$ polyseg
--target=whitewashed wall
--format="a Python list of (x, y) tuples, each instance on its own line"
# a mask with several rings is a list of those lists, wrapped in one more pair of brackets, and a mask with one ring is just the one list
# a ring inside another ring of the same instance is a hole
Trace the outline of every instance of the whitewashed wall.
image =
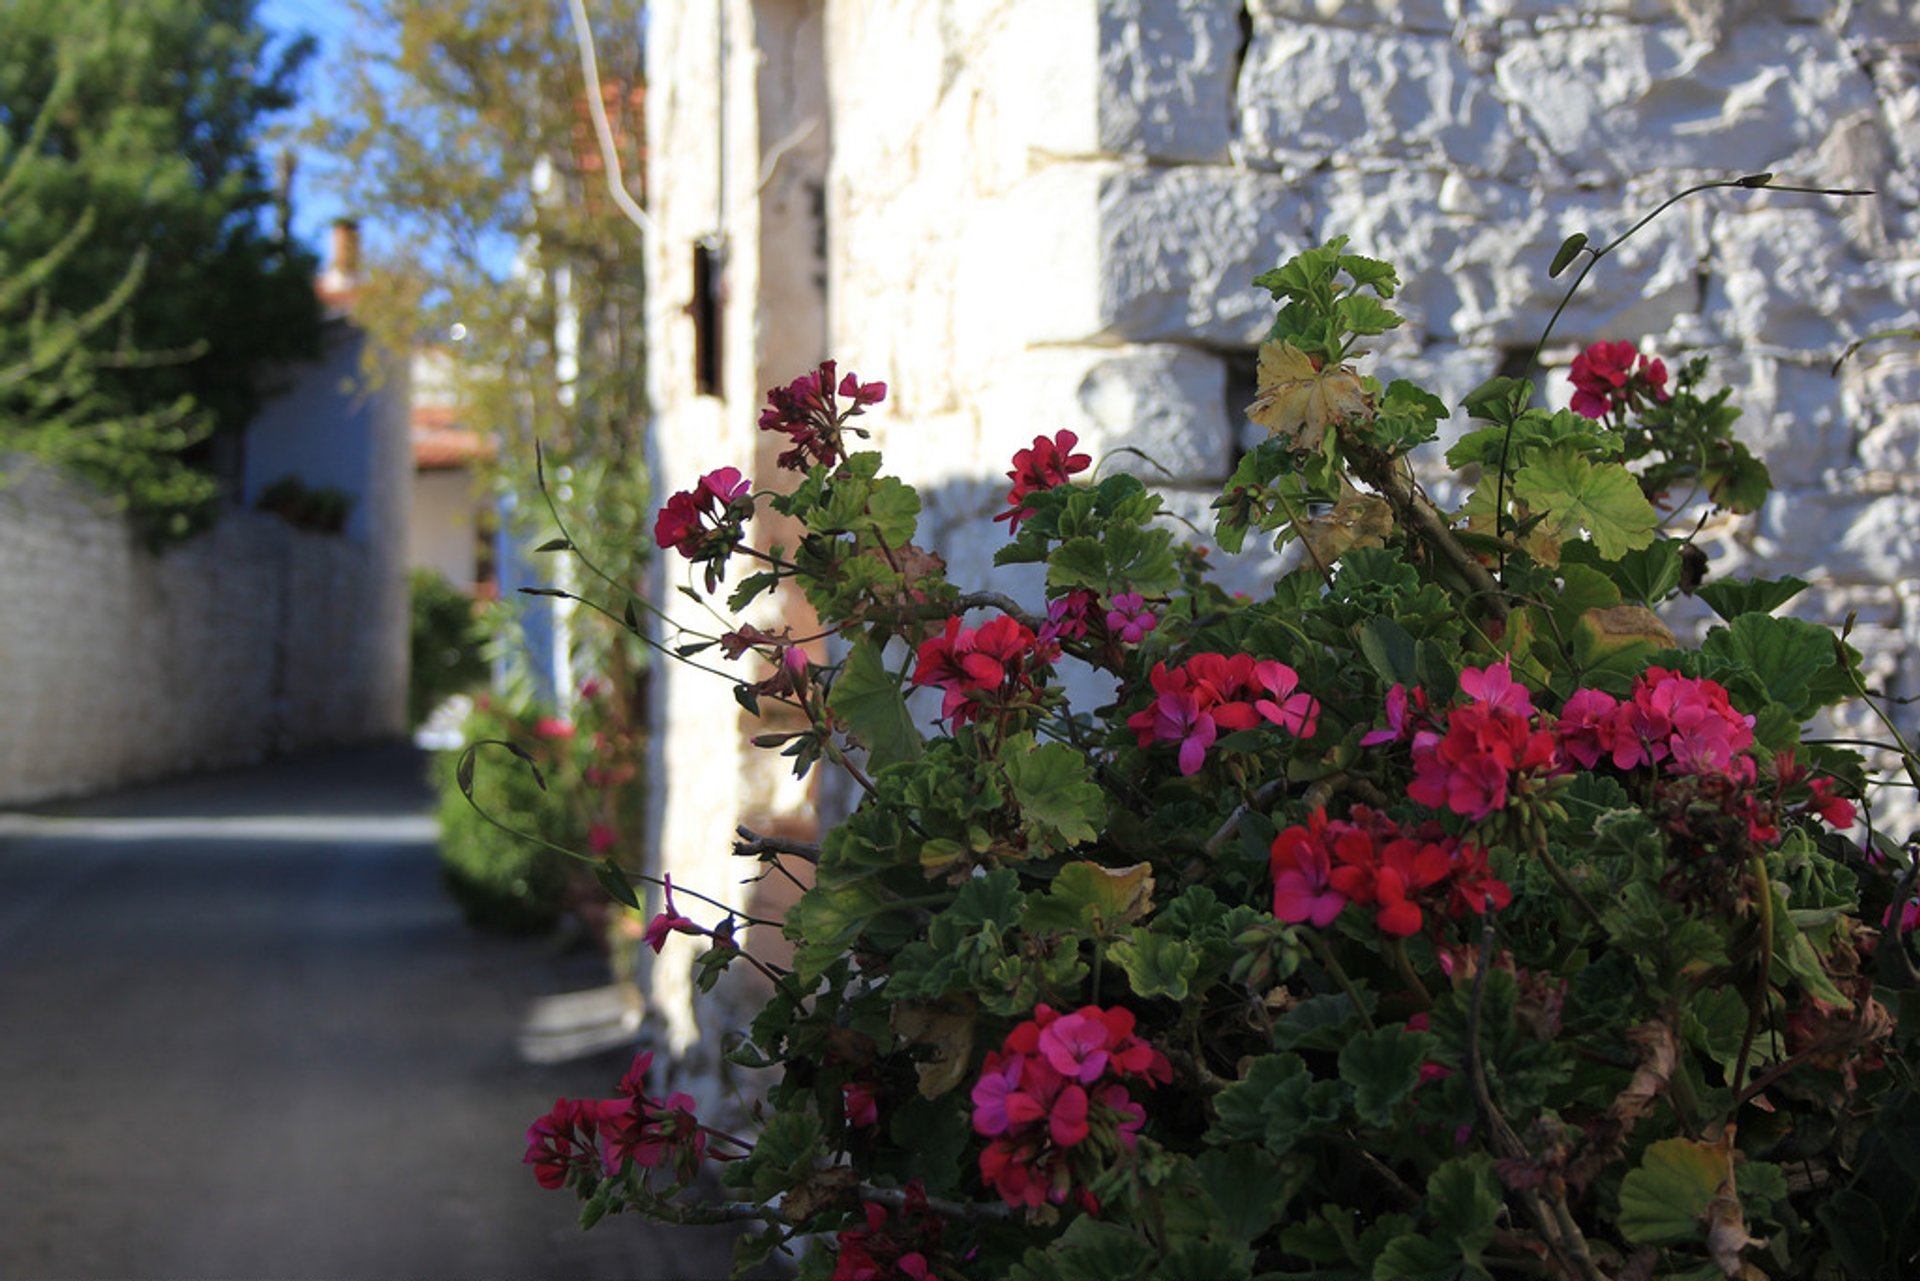
[(157, 556), (146, 551), (119, 516), (90, 491), (22, 459), (8, 459), (9, 482), (0, 489), (0, 579), (7, 605), (0, 613), (0, 804), (16, 804), (101, 790), (171, 774), (248, 763), (291, 749), (399, 736), (405, 729), (406, 628), (374, 626), (388, 568), (369, 546), (346, 538), (295, 531), (278, 518), (255, 512), (232, 512), (210, 532)]
[[(720, 0), (716, 4), (654, 6), (649, 13), (647, 127), (649, 212), (653, 226), (648, 238), (648, 381), (654, 416), (649, 460), (659, 496), (690, 488), (709, 470), (731, 464), (753, 479), (758, 371), (756, 329), (760, 168), (753, 11), (747, 0)], [(664, 660), (652, 671), (651, 801), (644, 868), (738, 906), (746, 902), (742, 869), (728, 852), (747, 805), (747, 744), (729, 681)], [(644, 974), (648, 1036), (684, 1059), (683, 1070), (695, 1082), (716, 1070), (717, 1040), (702, 1037), (688, 980), (695, 949), (690, 939), (676, 935)], [(694, 249), (703, 240), (726, 254), (727, 270), (720, 314), (720, 377), (712, 395), (701, 392), (696, 381)], [(690, 582), (687, 562), (672, 553), (655, 558), (648, 596), (676, 622), (712, 635), (715, 619), (677, 591)], [(717, 914), (684, 901), (680, 908), (711, 923)], [(664, 625), (655, 634), (670, 644), (680, 636)], [(701, 661), (722, 661), (710, 650)]]
[[(1564, 404), (1564, 363), (1587, 341), (1628, 338), (1676, 363), (1703, 351), (1745, 410), (1744, 433), (1771, 466), (1780, 491), (1760, 517), (1709, 531), (1717, 572), (1802, 575), (1818, 583), (1799, 608), (1829, 620), (1859, 610), (1856, 638), (1893, 694), (1920, 694), (1920, 521), (1913, 492), (1920, 445), (1920, 346), (1881, 344), (1831, 377), (1829, 365), (1851, 338), (1920, 321), (1920, 13), (1907, 0), (1548, 4), (1514, 0), (1087, 0), (948, 7), (852, 0), (829, 5), (835, 128), (831, 196), (833, 350), (898, 389), (883, 439), (891, 457), (934, 493), (943, 540), (974, 539), (957, 572), (984, 576), (1009, 455), (1034, 434), (1071, 426), (1098, 451), (1135, 444), (1166, 467), (1176, 505), (1194, 515), (1251, 437), (1242, 417), (1252, 348), (1272, 316), (1270, 300), (1247, 282), (1288, 254), (1336, 234), (1402, 268), (1407, 326), (1382, 341), (1371, 371), (1421, 381), (1452, 401), (1534, 342), (1561, 294), (1544, 270), (1560, 240), (1577, 230), (1602, 243), (1690, 182), (1766, 170), (1807, 185), (1878, 188), (1878, 198), (1851, 202), (1769, 192), (1710, 192), (1668, 213), (1601, 265), (1558, 327), (1547, 381)], [(1244, 581), (1272, 570), (1270, 559), (1248, 555), (1232, 572)]]
[[(1832, 378), (1827, 367), (1850, 338), (1920, 320), (1920, 18), (1910, 0), (1330, 0), (975, 0), (727, 0), (730, 106), (721, 136), (711, 6), (657, 7), (650, 39), (650, 187), (656, 215), (654, 313), (663, 492), (724, 461), (744, 465), (760, 389), (793, 376), (730, 347), (726, 401), (690, 397), (686, 267), (693, 239), (711, 226), (717, 174), (728, 172), (730, 336), (761, 355), (802, 349), (777, 291), (804, 286), (789, 240), (744, 231), (794, 192), (776, 144), (808, 94), (766, 74), (807, 67), (814, 15), (824, 18), (826, 254), (817, 271), (829, 355), (892, 390), (871, 421), (891, 461), (930, 501), (920, 541), (948, 553), (957, 580), (986, 581), (1011, 454), (1036, 434), (1070, 426), (1098, 453), (1131, 444), (1157, 460), (1176, 508), (1197, 517), (1245, 444), (1252, 351), (1272, 312), (1251, 277), (1334, 233), (1402, 267), (1408, 325), (1383, 342), (1373, 368), (1455, 399), (1533, 343), (1560, 295), (1544, 268), (1564, 235), (1582, 230), (1601, 243), (1690, 181), (1768, 170), (1807, 184), (1878, 187), (1878, 199), (1850, 204), (1779, 193), (1713, 193), (1672, 212), (1603, 264), (1560, 325), (1554, 363), (1596, 338), (1641, 340), (1672, 364), (1704, 350), (1747, 411), (1747, 436), (1770, 463), (1781, 491), (1761, 517), (1713, 537), (1719, 572), (1798, 573), (1818, 581), (1803, 607), (1821, 618), (1861, 611), (1856, 637), (1894, 694), (1920, 693), (1920, 523), (1913, 506), (1920, 449), (1920, 347), (1887, 344)], [(710, 688), (681, 713), (664, 701), (657, 767), (672, 865), (721, 871), (723, 811), (745, 805), (734, 721)], [(1248, 586), (1274, 571), (1273, 557), (1253, 552), (1228, 571)], [(755, 244), (781, 260), (762, 273)]]

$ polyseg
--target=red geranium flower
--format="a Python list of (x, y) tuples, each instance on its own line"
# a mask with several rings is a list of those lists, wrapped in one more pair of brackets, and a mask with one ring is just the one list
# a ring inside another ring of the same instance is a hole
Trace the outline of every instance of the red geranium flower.
[(1079, 440), (1073, 431), (1062, 429), (1050, 440), (1043, 436), (1036, 436), (1031, 446), (1016, 452), (1013, 457), (1013, 468), (1006, 474), (1014, 483), (1007, 496), (1010, 507), (993, 518), (996, 522), (1009, 521), (1009, 533), (1016, 532), (1020, 523), (1028, 514), (1023, 502), (1028, 494), (1065, 484), (1071, 476), (1088, 469), (1092, 461), (1089, 455), (1072, 452)]

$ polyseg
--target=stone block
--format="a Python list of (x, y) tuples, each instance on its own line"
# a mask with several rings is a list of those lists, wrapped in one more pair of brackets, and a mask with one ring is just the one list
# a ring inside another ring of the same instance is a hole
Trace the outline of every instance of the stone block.
[(1787, 574), (1851, 585), (1892, 582), (1913, 576), (1920, 563), (1920, 524), (1913, 519), (1914, 497), (1903, 494), (1867, 496), (1835, 490), (1796, 492), (1790, 501), (1771, 500), (1752, 521), (1757, 529), (1749, 550), (1765, 563), (1749, 572), (1771, 576)]
[(1840, 16), (1839, 29), (1843, 38), (1856, 44), (1863, 52), (1884, 53), (1899, 46), (1920, 44), (1920, 13), (1909, 0), (1856, 0), (1843, 6), (1834, 6)]
[(1470, 22), (1498, 22), (1563, 25), (1594, 17), (1623, 18), (1638, 22), (1652, 22), (1673, 18), (1673, 0), (1585, 0), (1574, 13), (1566, 0), (1461, 0), (1462, 18)]
[(1621, 181), (1657, 169), (1722, 174), (1785, 169), (1817, 150), (1840, 119), (1874, 106), (1867, 76), (1837, 38), (1821, 28), (1764, 20), (1735, 25), (1717, 45), (1697, 40), (1684, 27), (1627, 25), (1563, 28), (1511, 42), (1497, 61), (1499, 89), (1554, 156), (1580, 181)]
[[(1734, 431), (1768, 465), (1777, 489), (1801, 488), (1818, 483), (1820, 475), (1853, 465), (1853, 426), (1845, 410), (1840, 386), (1825, 368), (1785, 362), (1769, 355), (1748, 351), (1716, 355), (1701, 392), (1710, 394), (1722, 387), (1735, 388), (1730, 404), (1743, 411)], [(1679, 365), (1682, 356), (1669, 360), (1670, 368)]]
[(1839, 354), (1851, 332), (1865, 332), (1912, 323), (1913, 309), (1901, 301), (1906, 279), (1887, 262), (1863, 261), (1844, 243), (1837, 212), (1815, 205), (1786, 203), (1786, 195), (1754, 201), (1754, 207), (1718, 215), (1712, 227), (1712, 253), (1705, 265), (1709, 278), (1704, 313), (1729, 338), (1831, 356)]
[(1161, 160), (1204, 162), (1226, 160), (1231, 137), (1240, 5), (1223, 0), (1115, 0), (1099, 7), (1099, 78), (1097, 114), (1100, 148), (1108, 153)]
[(999, 364), (975, 395), (981, 422), (979, 445), (994, 476), (1009, 467), (1012, 454), (1039, 436), (1071, 429), (1098, 466), (1115, 449), (1134, 448), (1153, 461), (1126, 454), (1104, 463), (1105, 470), (1131, 470), (1146, 479), (1179, 483), (1217, 483), (1230, 469), (1231, 430), (1224, 400), (1225, 366), (1220, 356), (1190, 348), (1157, 345), (1122, 347), (1038, 347)]
[(1303, 22), (1341, 25), (1373, 30), (1392, 30), (1419, 31), (1445, 34), (1454, 27), (1456, 4), (1448, 0), (1249, 0), (1247, 7), (1254, 17), (1256, 28)]
[(1101, 181), (1098, 196), (1098, 330), (1081, 336), (1139, 342), (1194, 340), (1232, 345), (1256, 342), (1271, 325), (1272, 299), (1250, 281), (1311, 241), (1309, 207), (1302, 188), (1279, 175), (1199, 166), (1112, 172)]
[[(1392, 260), (1400, 269), (1404, 289), (1393, 305), (1408, 319), (1401, 337), (1420, 341), (1502, 347), (1533, 343), (1573, 281), (1570, 273), (1551, 280), (1546, 269), (1564, 237), (1579, 230), (1599, 241), (1630, 220), (1617, 193), (1593, 192), (1553, 195), (1480, 178), (1467, 184), (1481, 205), (1474, 215), (1447, 215), (1438, 211), (1448, 180), (1418, 169), (1381, 173), (1333, 172), (1316, 183), (1317, 238), (1348, 233), (1356, 251)], [(1662, 332), (1697, 305), (1696, 268), (1705, 247), (1700, 225), (1683, 212), (1650, 224), (1589, 275), (1555, 330), (1561, 339), (1581, 342)]]
[(1240, 133), (1246, 156), (1259, 163), (1305, 166), (1391, 160), (1523, 180), (1537, 170), (1535, 159), (1491, 80), (1472, 71), (1460, 47), (1445, 36), (1384, 34), (1369, 30), (1327, 26), (1270, 25), (1256, 35), (1242, 72), (1239, 102)]
[(1911, 478), (1920, 475), (1920, 403), (1892, 407), (1857, 424), (1860, 430), (1855, 450), (1858, 464), (1867, 471), (1891, 473)]

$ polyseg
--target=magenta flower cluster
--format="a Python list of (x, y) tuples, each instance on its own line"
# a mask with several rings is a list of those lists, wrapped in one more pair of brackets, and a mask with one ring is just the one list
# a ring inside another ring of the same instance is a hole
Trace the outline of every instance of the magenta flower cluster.
[(851, 371), (835, 383), (836, 363), (830, 359), (785, 387), (771, 389), (758, 428), (786, 435), (791, 447), (776, 458), (779, 468), (804, 471), (811, 463), (832, 467), (846, 458), (843, 434), (849, 430), (863, 436), (861, 429), (849, 427), (849, 421), (885, 399), (888, 390), (884, 382), (861, 383)]
[(585, 1192), (601, 1178), (620, 1173), (628, 1164), (648, 1170), (670, 1165), (678, 1185), (691, 1182), (707, 1152), (706, 1134), (695, 1117), (692, 1097), (678, 1091), (661, 1100), (645, 1094), (645, 1076), (652, 1063), (651, 1051), (639, 1054), (618, 1083), (619, 1097), (612, 1099), (558, 1099), (552, 1110), (529, 1126), (524, 1163), (532, 1165), (539, 1185), (552, 1191), (571, 1185)]
[(1171, 1065), (1161, 1052), (1134, 1034), (1135, 1020), (1131, 1010), (1090, 1005), (1064, 1015), (1043, 1004), (1007, 1035), (1001, 1050), (988, 1053), (972, 1092), (974, 1131), (991, 1140), (980, 1156), (981, 1177), (1010, 1205), (1034, 1208), (1065, 1203), (1078, 1187), (1080, 1204), (1095, 1212), (1084, 1182), (1100, 1170), (1102, 1148), (1110, 1153), (1132, 1146), (1145, 1120), (1145, 1110), (1133, 1100), (1126, 1083), (1134, 1080), (1148, 1086), (1172, 1081)]
[(1178, 765), (1183, 776), (1197, 773), (1221, 731), (1234, 732), (1269, 723), (1297, 738), (1311, 738), (1316, 731), (1319, 703), (1300, 689), (1297, 671), (1275, 660), (1258, 660), (1245, 653), (1229, 655), (1207, 652), (1193, 655), (1185, 663), (1171, 668), (1164, 662), (1156, 664), (1149, 678), (1156, 695), (1150, 705), (1127, 720), (1141, 748), (1164, 742), (1178, 743)]
[(1637, 401), (1665, 402), (1669, 397), (1666, 387), (1667, 369), (1661, 360), (1643, 355), (1627, 341), (1603, 342), (1594, 343), (1574, 359), (1569, 376), (1576, 389), (1570, 406), (1575, 412), (1592, 419), (1599, 419), (1629, 408)]

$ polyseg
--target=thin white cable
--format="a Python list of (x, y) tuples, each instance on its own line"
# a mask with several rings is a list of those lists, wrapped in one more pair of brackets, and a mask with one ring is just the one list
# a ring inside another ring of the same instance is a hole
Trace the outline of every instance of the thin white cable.
[(587, 89), (588, 107), (598, 140), (610, 193), (615, 204), (628, 219), (644, 233), (651, 235), (655, 229), (649, 217), (633, 198), (625, 186), (619, 155), (607, 117), (590, 22), (583, 0), (568, 0)]

